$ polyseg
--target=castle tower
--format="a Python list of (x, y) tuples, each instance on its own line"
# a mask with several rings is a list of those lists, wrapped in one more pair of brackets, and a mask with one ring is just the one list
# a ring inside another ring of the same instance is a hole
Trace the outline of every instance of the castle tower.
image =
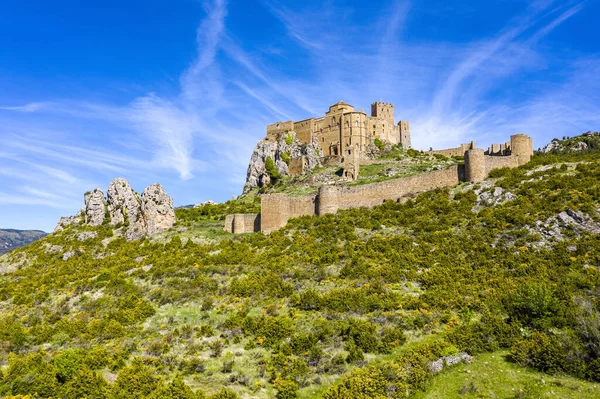
[(411, 148), (411, 142), (410, 129), (409, 122), (407, 121), (399, 121), (398, 124), (400, 132), (400, 143), (402, 146), (402, 148), (407, 149)]
[(394, 105), (381, 102), (376, 102), (371, 105), (371, 116), (391, 121), (392, 126), (394, 123)]
[(319, 216), (327, 214), (333, 214), (337, 212), (339, 208), (339, 188), (335, 186), (324, 185), (319, 188), (318, 199), (317, 213)]
[(483, 149), (477, 149), (476, 148), (467, 150), (464, 155), (465, 161), (465, 178), (467, 182), (471, 182), (475, 183), (484, 180), (486, 176), (485, 157)]
[(511, 136), (511, 154), (517, 156), (518, 164), (520, 166), (524, 165), (530, 161), (533, 152), (531, 139), (525, 134), (517, 134)]
[(344, 169), (343, 174), (344, 178), (351, 180), (357, 180), (359, 175), (360, 164), (359, 155), (359, 150), (358, 146), (353, 145), (346, 148), (343, 161), (343, 167)]

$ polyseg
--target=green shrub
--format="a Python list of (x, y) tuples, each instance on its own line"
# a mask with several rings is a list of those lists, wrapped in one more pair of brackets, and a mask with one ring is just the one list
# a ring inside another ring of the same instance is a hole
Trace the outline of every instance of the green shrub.
[(219, 392), (210, 396), (209, 395), (209, 399), (239, 399), (238, 395), (234, 392), (225, 388), (221, 388), (223, 389)]
[(64, 383), (67, 381), (69, 381), (82, 366), (84, 362), (84, 357), (85, 355), (83, 351), (74, 349), (68, 349), (58, 354), (53, 360), (53, 362), (56, 368), (57, 375), (59, 382)]
[(281, 152), (281, 157), (282, 161), (284, 161), (288, 166), (291, 160), (290, 153), (288, 152), (283, 152), (282, 154)]
[(155, 372), (148, 367), (144, 365), (140, 358), (135, 358), (131, 365), (121, 370), (112, 387), (112, 397), (116, 399), (120, 399), (137, 398), (141, 399), (149, 396), (156, 390), (162, 387), (162, 381), (156, 377)]
[(265, 168), (268, 175), (275, 181), (281, 179), (281, 175), (277, 169), (274, 161), (271, 157), (267, 157), (265, 163)]
[(565, 350), (560, 340), (554, 336), (549, 336), (540, 332), (534, 332), (530, 339), (521, 340), (515, 343), (511, 349), (510, 355), (513, 361), (551, 374), (559, 372), (563, 372), (567, 370), (567, 362)]
[(537, 329), (541, 329), (559, 326), (562, 322), (562, 317), (564, 314), (564, 309), (554, 290), (549, 285), (545, 284), (526, 283), (518, 287), (515, 293), (510, 295), (505, 298), (505, 306), (510, 317), (526, 326)]
[(3, 386), (1, 391), (13, 395), (30, 395), (37, 394), (42, 397), (49, 397), (56, 396), (59, 384), (56, 375), (56, 367), (45, 358), (45, 353), (37, 352), (22, 356), (18, 356), (14, 354), (10, 354), (8, 360), (8, 366), (4, 378)]
[(77, 399), (81, 398), (94, 399), (103, 399), (108, 397), (108, 385), (102, 376), (95, 373), (85, 366), (83, 366), (76, 371), (68, 381), (61, 389), (61, 397), (65, 399)]

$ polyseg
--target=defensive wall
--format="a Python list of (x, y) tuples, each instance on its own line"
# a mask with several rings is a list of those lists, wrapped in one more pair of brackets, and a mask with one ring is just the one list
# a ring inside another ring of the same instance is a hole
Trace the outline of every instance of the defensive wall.
[(443, 155), (447, 157), (458, 156), (464, 156), (465, 152), (471, 149), (475, 148), (475, 144), (473, 140), (471, 143), (461, 144), (459, 147), (439, 150), (431, 150), (427, 153), (432, 154), (438, 154)]
[(261, 214), (232, 214), (226, 216), (224, 230), (231, 233), (238, 234), (244, 233), (255, 232), (260, 231), (261, 227)]
[(331, 185), (321, 186), (316, 195), (297, 197), (290, 197), (284, 194), (265, 195), (261, 197), (261, 215), (229, 215), (226, 220), (225, 230), (235, 233), (241, 232), (260, 231), (267, 233), (277, 230), (286, 225), (289, 219), (309, 215), (320, 215), (335, 213), (339, 210), (362, 207), (373, 207), (381, 204), (387, 200), (399, 201), (404, 197), (438, 188), (450, 187), (466, 181), (475, 183), (484, 180), (493, 169), (505, 167), (513, 168), (526, 164), (532, 157), (532, 141), (526, 134), (511, 135), (510, 155), (487, 155), (483, 149), (474, 148), (473, 143), (468, 144), (469, 148), (463, 152), (465, 163), (441, 170), (359, 186), (345, 186)]

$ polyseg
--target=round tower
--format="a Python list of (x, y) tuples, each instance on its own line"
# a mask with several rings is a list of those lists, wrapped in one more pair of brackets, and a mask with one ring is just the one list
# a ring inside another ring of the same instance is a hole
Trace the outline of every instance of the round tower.
[(336, 213), (339, 208), (338, 196), (339, 198), (339, 188), (335, 186), (329, 186), (325, 185), (320, 187), (319, 191), (318, 202), (318, 215), (322, 215), (330, 213)]
[(517, 134), (511, 136), (511, 154), (517, 156), (518, 165), (520, 166), (524, 165), (530, 161), (532, 152), (532, 143), (529, 137), (525, 134)]
[(484, 180), (486, 176), (485, 157), (483, 149), (472, 148), (466, 151), (464, 156), (465, 160), (465, 175), (466, 181), (475, 183)]

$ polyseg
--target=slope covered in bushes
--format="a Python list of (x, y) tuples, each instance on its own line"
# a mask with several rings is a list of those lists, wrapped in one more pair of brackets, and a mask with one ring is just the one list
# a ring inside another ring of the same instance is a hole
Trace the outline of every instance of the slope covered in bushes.
[(80, 234), (91, 227), (71, 227), (0, 258), (0, 395), (36, 394), (41, 397), (199, 397), (212, 395), (216, 398), (252, 397), (399, 398), (428, 391), (440, 367), (452, 369), (451, 363), (490, 352), (505, 351), (514, 366), (551, 374), (565, 374), (593, 384), (600, 379), (600, 238), (599, 234), (600, 158), (594, 151), (578, 154), (537, 156), (525, 167), (494, 171), (490, 180), (477, 185), (464, 184), (451, 189), (427, 192), (403, 204), (388, 202), (376, 208), (340, 211), (335, 215), (294, 219), (286, 227), (267, 236), (260, 233), (238, 236), (222, 234), (219, 240), (195, 240), (193, 226), (220, 221), (225, 210), (255, 207), (256, 203), (177, 211), (181, 225), (157, 238), (130, 243), (99, 226), (95, 238)]

